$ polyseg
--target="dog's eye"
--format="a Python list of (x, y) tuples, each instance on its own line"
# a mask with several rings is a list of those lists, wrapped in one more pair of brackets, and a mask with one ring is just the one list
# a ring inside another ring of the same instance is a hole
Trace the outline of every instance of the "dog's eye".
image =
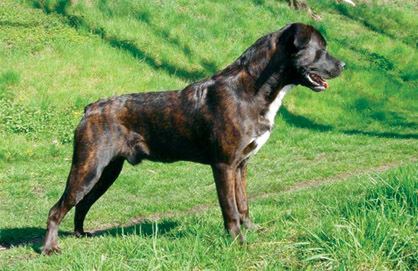
[(322, 57), (326, 52), (325, 50), (321, 49), (316, 51), (314, 62), (315, 61), (316, 61)]

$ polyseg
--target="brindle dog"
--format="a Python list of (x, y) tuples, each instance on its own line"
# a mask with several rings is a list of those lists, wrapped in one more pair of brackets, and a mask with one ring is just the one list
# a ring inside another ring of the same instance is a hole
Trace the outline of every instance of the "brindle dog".
[(241, 224), (248, 229), (256, 227), (250, 220), (246, 189), (247, 161), (267, 141), (274, 123), (274, 118), (286, 93), (295, 85), (302, 85), (316, 91), (321, 91), (327, 88), (329, 84), (324, 80), (339, 76), (345, 64), (326, 52), (326, 42), (319, 32), (311, 26), (299, 23), (295, 23), (260, 38), (233, 63), (208, 79), (193, 83), (182, 90), (133, 94), (129, 94), (98, 101), (87, 106), (83, 117), (75, 132), (74, 149), (71, 168), (64, 193), (49, 213), (43, 253), (48, 254), (59, 251), (57, 240), (58, 226), (68, 211), (75, 206), (75, 235), (80, 236), (86, 235), (83, 228), (83, 223), (87, 213), (96, 200), (103, 195), (116, 179), (121, 171), (125, 160), (134, 165), (145, 159), (154, 161), (171, 162), (183, 160), (211, 165), (213, 173), (225, 227), (232, 237), (244, 242), (240, 229)]

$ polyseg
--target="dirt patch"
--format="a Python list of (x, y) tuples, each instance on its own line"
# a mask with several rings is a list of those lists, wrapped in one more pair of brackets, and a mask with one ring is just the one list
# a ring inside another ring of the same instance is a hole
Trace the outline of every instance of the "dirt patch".
[[(343, 182), (350, 178), (354, 176), (360, 175), (364, 175), (376, 173), (381, 173), (391, 169), (402, 165), (404, 163), (397, 163), (393, 162), (376, 167), (372, 168), (341, 173), (327, 178), (317, 179), (313, 179), (299, 182), (292, 185), (279, 192), (267, 193), (260, 194), (249, 198), (253, 200), (268, 198), (272, 196), (277, 195), (296, 192), (307, 189), (321, 186), (329, 184), (333, 184)], [(417, 160), (414, 158), (408, 161), (410, 162), (414, 162)]]
[[(260, 195), (249, 196), (249, 200), (252, 201), (278, 196), (284, 194), (297, 192), (311, 188), (315, 188), (320, 186), (337, 183), (341, 183), (354, 176), (377, 173), (381, 173), (400, 166), (406, 163), (418, 161), (415, 157), (413, 157), (404, 162), (392, 162), (376, 167), (354, 171), (346, 172), (341, 173), (327, 178), (306, 180), (294, 184), (281, 191), (276, 192), (259, 194)], [(198, 214), (206, 211), (212, 208), (218, 208), (218, 205), (214, 204), (200, 204), (202, 205), (197, 205), (187, 210), (181, 211), (173, 211), (150, 214), (152, 215), (141, 216), (134, 218), (127, 224), (107, 224), (95, 229), (91, 231), (93, 234), (97, 233), (101, 233), (109, 229), (117, 227), (128, 227), (149, 221), (157, 221), (159, 220)]]

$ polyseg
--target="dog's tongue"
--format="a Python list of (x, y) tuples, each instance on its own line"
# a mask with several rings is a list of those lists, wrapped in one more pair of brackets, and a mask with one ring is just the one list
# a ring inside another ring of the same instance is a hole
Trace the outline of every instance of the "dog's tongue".
[(327, 81), (323, 79), (321, 78), (323, 77), (318, 76), (317, 78), (320, 84), (326, 89), (330, 86), (329, 85)]

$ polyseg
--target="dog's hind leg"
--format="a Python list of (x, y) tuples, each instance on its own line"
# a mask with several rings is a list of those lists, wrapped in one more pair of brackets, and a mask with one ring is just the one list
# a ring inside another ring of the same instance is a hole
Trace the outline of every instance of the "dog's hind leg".
[(124, 161), (124, 158), (120, 157), (112, 161), (105, 167), (101, 176), (98, 182), (84, 198), (76, 205), (74, 221), (74, 232), (77, 237), (88, 236), (89, 234), (84, 232), (83, 224), (86, 216), (88, 212), (91, 207), (108, 189), (112, 185), (119, 175), (122, 169)]
[(50, 210), (47, 223), (47, 231), (44, 243), (43, 253), (48, 255), (54, 252), (59, 252), (60, 250), (57, 243), (58, 233), (58, 228), (60, 223), (69, 210), (82, 200), (86, 194), (88, 194), (100, 178), (103, 170), (112, 158), (107, 151), (101, 152), (98, 150), (93, 151), (87, 143), (78, 148), (76, 147), (72, 165), (65, 190), (63, 194), (56, 204)]

